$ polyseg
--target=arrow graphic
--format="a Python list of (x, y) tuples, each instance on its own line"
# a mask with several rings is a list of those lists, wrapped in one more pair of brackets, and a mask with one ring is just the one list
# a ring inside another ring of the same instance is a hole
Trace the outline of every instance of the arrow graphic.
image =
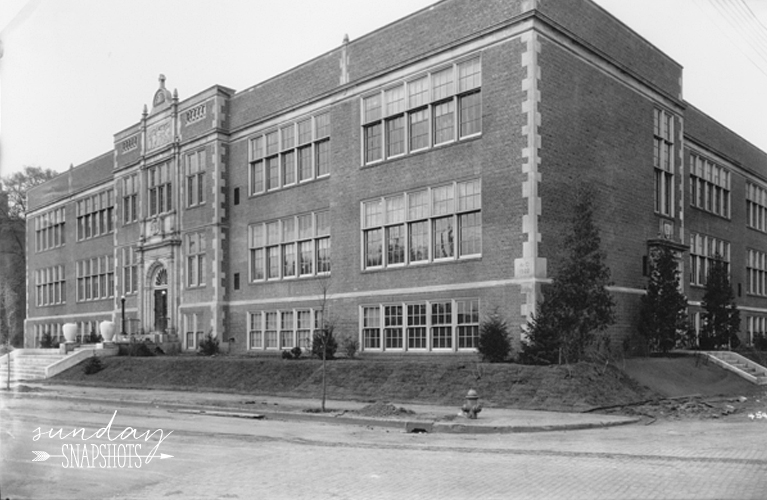
[[(65, 458), (65, 455), (52, 455), (46, 452), (42, 451), (32, 451), (36, 456), (31, 460), (34, 462), (39, 462), (46, 461), (50, 458)], [(171, 458), (175, 457), (172, 455), (161, 453), (159, 458), (162, 459)], [(139, 455), (130, 455), (139, 458), (148, 458), (150, 455)], [(120, 458), (117, 456), (109, 455), (105, 455), (104, 458)]]

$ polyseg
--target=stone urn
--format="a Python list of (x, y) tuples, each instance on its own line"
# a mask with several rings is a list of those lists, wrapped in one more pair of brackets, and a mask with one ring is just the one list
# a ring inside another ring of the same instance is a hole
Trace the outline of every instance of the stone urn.
[(115, 334), (115, 323), (111, 321), (102, 321), (99, 326), (101, 335), (104, 342), (112, 342)]
[(77, 335), (78, 331), (78, 325), (74, 323), (65, 323), (62, 327), (63, 332), (65, 339), (67, 343), (72, 343), (76, 342)]

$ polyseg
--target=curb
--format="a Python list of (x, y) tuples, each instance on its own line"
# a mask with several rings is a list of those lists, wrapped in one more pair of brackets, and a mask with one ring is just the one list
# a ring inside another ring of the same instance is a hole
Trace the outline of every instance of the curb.
[(145, 400), (130, 400), (110, 399), (31, 392), (27, 393), (15, 393), (14, 397), (38, 397), (50, 399), (61, 399), (85, 401), (96, 403), (111, 403), (130, 406), (149, 406), (166, 409), (170, 412), (196, 415), (265, 420), (269, 419), (276, 420), (304, 422), (310, 421), (334, 424), (379, 427), (400, 429), (407, 433), (487, 434), (501, 434), (583, 430), (612, 427), (638, 423), (642, 419), (627, 417), (622, 421), (535, 426), (496, 425), (470, 424), (440, 421), (435, 419), (415, 420), (400, 420), (379, 418), (346, 416), (345, 412), (337, 414), (320, 414), (286, 411), (257, 411), (227, 409), (227, 407), (177, 403), (167, 403)]

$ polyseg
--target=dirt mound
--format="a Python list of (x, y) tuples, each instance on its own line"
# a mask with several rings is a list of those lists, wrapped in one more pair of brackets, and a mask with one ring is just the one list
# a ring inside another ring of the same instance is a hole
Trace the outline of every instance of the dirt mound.
[(361, 416), (370, 417), (393, 417), (415, 415), (414, 411), (388, 403), (380, 402), (376, 402), (354, 412), (355, 413)]
[(761, 399), (751, 398), (743, 396), (731, 398), (708, 398), (701, 396), (689, 396), (648, 401), (631, 405), (595, 410), (602, 413), (644, 417), (665, 420), (687, 420), (692, 419), (701, 420), (726, 418), (731, 415), (735, 415), (739, 417), (752, 415), (763, 406)]

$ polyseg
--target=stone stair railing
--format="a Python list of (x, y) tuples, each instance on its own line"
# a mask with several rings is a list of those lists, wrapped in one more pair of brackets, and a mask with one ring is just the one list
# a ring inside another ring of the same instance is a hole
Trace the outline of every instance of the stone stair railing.
[(116, 355), (118, 351), (117, 347), (102, 347), (98, 345), (80, 346), (75, 350), (66, 354), (62, 353), (60, 349), (18, 349), (0, 357), (0, 387), (8, 383), (8, 362), (11, 362), (10, 381), (15, 382), (26, 380), (39, 380), (51, 377), (79, 363), (92, 356), (107, 356)]
[(702, 351), (701, 353), (707, 356), (711, 361), (725, 369), (729, 370), (752, 383), (759, 385), (767, 385), (767, 368), (739, 354), (729, 351)]

